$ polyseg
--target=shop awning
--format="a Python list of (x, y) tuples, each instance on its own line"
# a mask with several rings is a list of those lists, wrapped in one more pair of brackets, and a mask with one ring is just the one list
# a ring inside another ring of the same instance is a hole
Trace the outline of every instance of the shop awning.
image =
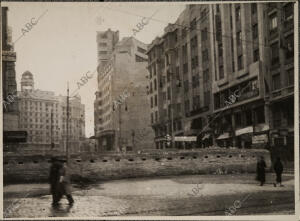
[(201, 139), (204, 140), (209, 139), (210, 138), (210, 134), (205, 134), (203, 138)]
[(251, 126), (249, 127), (243, 128), (235, 131), (235, 135), (238, 136), (243, 134), (252, 133), (253, 133), (253, 126)]
[(197, 140), (197, 136), (175, 136), (174, 139), (174, 141), (183, 142), (196, 142)]
[(218, 140), (223, 139), (228, 139), (230, 137), (228, 132), (222, 134), (217, 138)]
[(259, 124), (255, 126), (255, 132), (259, 132), (268, 131), (270, 129), (269, 126), (270, 125), (264, 124)]

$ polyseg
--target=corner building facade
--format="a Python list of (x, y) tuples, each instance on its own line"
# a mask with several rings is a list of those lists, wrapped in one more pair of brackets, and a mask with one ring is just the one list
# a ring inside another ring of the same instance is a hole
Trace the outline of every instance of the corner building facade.
[(148, 73), (147, 68), (147, 57), (146, 53), (147, 45), (139, 41), (132, 37), (126, 37), (116, 43), (109, 59), (104, 65), (99, 64), (98, 71), (98, 90), (96, 93), (96, 99), (94, 104), (95, 112), (95, 136), (98, 142), (98, 151), (101, 152), (111, 151), (115, 152), (134, 151), (139, 151), (145, 149), (153, 148), (153, 132), (150, 126), (150, 115), (149, 111), (150, 107), (150, 103), (147, 97), (147, 78)]
[[(148, 48), (149, 61), (148, 65), (151, 108), (151, 124), (155, 134), (156, 148), (181, 148), (213, 146), (247, 148), (269, 148), (276, 152), (276, 146), (290, 146), (283, 151), (293, 153), (294, 75), (294, 63), (293, 2), (284, 3), (263, 3), (188, 5), (174, 24), (169, 24), (165, 29), (164, 35), (155, 39)], [(197, 136), (197, 142), (176, 142), (171, 146), (167, 146), (166, 135), (179, 136)]]
[[(156, 38), (148, 48), (149, 64), (149, 83), (150, 91), (149, 98), (151, 102), (151, 119), (152, 127), (155, 132), (156, 149), (175, 148), (191, 148), (195, 146), (201, 147), (212, 145), (211, 129), (205, 126), (212, 111), (211, 83), (212, 79), (212, 60), (210, 58), (212, 47), (211, 40), (209, 34), (211, 20), (209, 13), (211, 9), (209, 5), (188, 5), (174, 24), (166, 26), (164, 36)], [(164, 138), (168, 135), (173, 136), (197, 136), (197, 142), (193, 145), (189, 142), (174, 142), (169, 146)]]

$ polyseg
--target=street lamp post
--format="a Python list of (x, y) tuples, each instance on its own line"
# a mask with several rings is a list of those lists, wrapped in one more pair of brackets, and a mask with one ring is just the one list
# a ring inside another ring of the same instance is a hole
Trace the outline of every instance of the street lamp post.
[(66, 125), (67, 129), (66, 127), (67, 131), (65, 132), (67, 132), (66, 139), (66, 156), (67, 164), (69, 164), (69, 84), (68, 82), (67, 89), (67, 114)]

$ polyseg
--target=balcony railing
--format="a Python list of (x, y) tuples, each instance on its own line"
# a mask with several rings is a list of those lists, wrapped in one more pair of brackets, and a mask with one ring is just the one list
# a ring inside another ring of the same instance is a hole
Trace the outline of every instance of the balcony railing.
[(199, 114), (200, 114), (209, 110), (209, 107), (208, 106), (204, 106), (204, 107), (199, 108), (195, 110), (192, 110), (190, 113), (191, 117), (192, 116)]
[(240, 97), (238, 99), (239, 102), (245, 100), (252, 98), (259, 95), (259, 89), (257, 89), (247, 92), (245, 92), (241, 93)]

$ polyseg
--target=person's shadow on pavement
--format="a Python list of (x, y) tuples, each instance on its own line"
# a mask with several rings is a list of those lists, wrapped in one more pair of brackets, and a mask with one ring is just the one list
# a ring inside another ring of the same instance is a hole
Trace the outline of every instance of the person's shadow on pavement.
[(74, 206), (72, 205), (63, 205), (59, 204), (61, 205), (55, 206), (53, 208), (53, 205), (50, 209), (50, 213), (48, 217), (67, 217), (70, 212), (72, 207)]

